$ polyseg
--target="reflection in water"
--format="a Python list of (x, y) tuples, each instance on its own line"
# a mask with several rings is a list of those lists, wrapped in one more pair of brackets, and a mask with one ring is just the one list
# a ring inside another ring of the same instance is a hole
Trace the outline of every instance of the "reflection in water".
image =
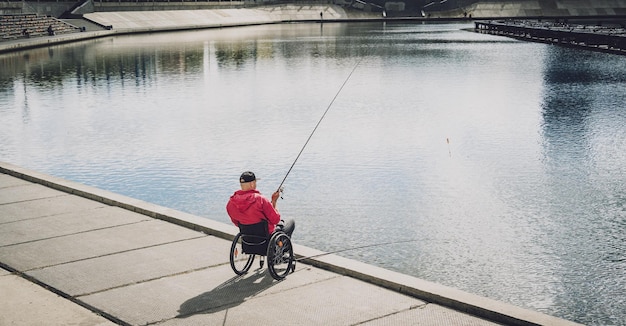
[[(559, 202), (546, 203), (547, 217), (553, 225), (550, 231), (561, 236), (550, 238), (551, 244), (561, 261), (563, 280), (582, 279), (582, 282), (560, 282), (563, 289), (558, 295), (558, 305), (570, 307), (579, 314), (586, 315), (585, 323), (608, 324), (618, 324), (624, 321), (621, 312), (626, 303), (626, 299), (623, 294), (626, 289), (626, 280), (614, 280), (610, 275), (623, 273), (626, 260), (626, 234), (624, 230), (626, 223), (626, 190), (623, 186), (623, 179), (614, 176), (624, 176), (623, 151), (626, 147), (626, 132), (623, 126), (626, 121), (624, 106), (626, 95), (613, 90), (626, 86), (626, 77), (623, 73), (626, 63), (622, 57), (553, 48), (545, 74), (546, 84), (543, 104), (545, 167), (550, 182), (546, 186), (547, 198), (562, 198)], [(609, 302), (593, 300), (585, 301), (578, 299), (587, 296), (594, 298), (608, 296), (614, 298)], [(602, 311), (606, 318), (592, 315), (591, 311)], [(603, 275), (599, 278), (590, 278), (589, 275)], [(576, 210), (581, 206), (586, 208), (582, 211)]]
[(624, 249), (626, 160), (625, 64), (623, 57), (561, 48), (462, 31), (466, 24), (292, 24), (116, 37), (0, 55), (0, 160), (227, 223), (224, 205), (237, 186), (236, 177), (244, 170), (252, 169), (263, 179), (258, 186), (266, 194), (275, 190), (319, 118), (355, 66), (354, 71), (288, 178), (280, 212), (297, 219), (298, 230), (294, 236), (296, 242), (328, 251), (403, 240), (413, 241), (342, 252), (348, 257), (586, 324), (618, 324), (623, 320), (626, 286)]

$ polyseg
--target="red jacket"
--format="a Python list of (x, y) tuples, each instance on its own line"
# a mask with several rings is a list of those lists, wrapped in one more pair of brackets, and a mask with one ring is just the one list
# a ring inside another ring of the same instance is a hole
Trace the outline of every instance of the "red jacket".
[(280, 215), (269, 200), (260, 194), (259, 190), (238, 190), (231, 196), (226, 208), (232, 222), (237, 226), (240, 224), (254, 224), (266, 219), (268, 222), (268, 232), (271, 234), (274, 230), (276, 224), (280, 222)]

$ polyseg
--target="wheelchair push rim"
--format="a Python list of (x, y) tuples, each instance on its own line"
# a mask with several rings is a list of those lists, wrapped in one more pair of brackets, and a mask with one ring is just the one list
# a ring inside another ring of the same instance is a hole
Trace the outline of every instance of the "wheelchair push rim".
[(230, 257), (230, 265), (234, 272), (238, 275), (242, 275), (248, 272), (252, 265), (254, 260), (255, 256), (254, 254), (247, 254), (243, 252), (242, 241), (242, 235), (240, 232), (235, 238), (231, 246)]
[(278, 232), (271, 237), (267, 254), (268, 270), (273, 278), (277, 280), (283, 280), (289, 273), (293, 271), (295, 263), (293, 251), (293, 246), (290, 238), (284, 232)]

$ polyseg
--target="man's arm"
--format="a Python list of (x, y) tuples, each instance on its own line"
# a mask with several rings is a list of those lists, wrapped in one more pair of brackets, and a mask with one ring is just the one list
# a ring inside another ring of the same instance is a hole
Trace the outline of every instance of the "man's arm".
[(277, 191), (273, 193), (271, 199), (272, 206), (273, 206), (276, 211), (277, 209), (277, 201), (280, 195), (280, 193), (281, 192)]
[(277, 201), (279, 197), (279, 192), (275, 192), (272, 196), (271, 202), (266, 199), (265, 200), (265, 205), (263, 209), (264, 210), (264, 214), (268, 220), (268, 221), (274, 225), (278, 224), (280, 221), (280, 214), (277, 209), (276, 207), (277, 205)]

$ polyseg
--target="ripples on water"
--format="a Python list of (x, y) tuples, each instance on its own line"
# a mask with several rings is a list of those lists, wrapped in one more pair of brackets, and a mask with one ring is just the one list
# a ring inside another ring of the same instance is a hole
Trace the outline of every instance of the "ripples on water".
[(259, 189), (267, 195), (275, 190), (320, 117), (356, 65), (355, 70), (287, 179), (281, 213), (297, 218), (296, 241), (326, 251), (405, 240), (412, 241), (345, 251), (342, 255), (507, 302), (587, 324), (623, 324), (625, 300), (626, 156), (626, 61), (624, 57), (522, 42), (460, 30), (472, 25), (452, 24), (372, 24), (277, 25), (109, 38), (0, 56), (0, 160), (228, 223), (223, 205), (237, 186), (237, 175), (250, 168), (263, 178)]

